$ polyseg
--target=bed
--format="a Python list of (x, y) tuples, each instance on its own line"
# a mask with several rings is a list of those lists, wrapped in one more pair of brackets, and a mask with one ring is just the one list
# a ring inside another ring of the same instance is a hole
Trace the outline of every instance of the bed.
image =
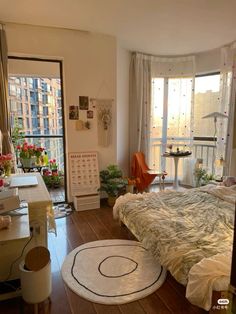
[(186, 286), (186, 296), (190, 302), (203, 308), (209, 310), (211, 306), (211, 298), (212, 290), (227, 290), (229, 282), (233, 235), (236, 192), (236, 185), (229, 187), (209, 185), (204, 187), (191, 189), (181, 192), (168, 190), (157, 193), (127, 194), (118, 198), (113, 209), (113, 217), (122, 221), (131, 231), (136, 237), (154, 256), (161, 264), (167, 268), (175, 279), (180, 283)]

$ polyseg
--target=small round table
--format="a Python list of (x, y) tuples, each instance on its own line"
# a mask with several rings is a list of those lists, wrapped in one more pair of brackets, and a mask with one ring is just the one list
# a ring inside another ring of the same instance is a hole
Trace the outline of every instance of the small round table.
[(185, 155), (180, 155), (182, 154), (176, 155), (178, 154), (174, 155), (167, 153), (169, 154), (163, 154), (162, 156), (166, 158), (172, 158), (174, 159), (175, 171), (175, 176), (173, 186), (174, 189), (177, 190), (179, 189), (178, 174), (178, 167), (179, 159), (181, 158), (185, 158), (191, 156), (191, 154)]

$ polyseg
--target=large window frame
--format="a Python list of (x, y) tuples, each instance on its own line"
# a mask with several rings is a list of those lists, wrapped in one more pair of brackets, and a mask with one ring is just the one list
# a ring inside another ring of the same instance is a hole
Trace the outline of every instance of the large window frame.
[(12, 55), (8, 55), (8, 59), (19, 60), (31, 61), (48, 62), (58, 63), (59, 67), (60, 78), (61, 86), (61, 98), (62, 118), (62, 125), (63, 133), (61, 134), (56, 134), (50, 135), (46, 134), (34, 135), (30, 135), (26, 134), (23, 138), (34, 139), (38, 139), (43, 138), (48, 139), (52, 138), (53, 139), (62, 139), (64, 152), (64, 176), (65, 202), (69, 201), (68, 200), (67, 185), (67, 173), (66, 168), (67, 170), (67, 165), (66, 154), (67, 156), (66, 149), (66, 142), (65, 129), (64, 98), (64, 91), (63, 70), (63, 62), (62, 60), (54, 59), (48, 59), (32, 57), (21, 57)]
[[(215, 148), (217, 140), (217, 135), (215, 136), (193, 136), (193, 154), (195, 158), (199, 158), (203, 159), (203, 155), (207, 156), (207, 165), (210, 172), (214, 173), (214, 167), (215, 159), (210, 157), (215, 155)], [(168, 124), (168, 81), (173, 77), (159, 77), (164, 80), (163, 97), (163, 109), (162, 132), (162, 137), (150, 137), (150, 152), (153, 150), (153, 146), (160, 146), (160, 152), (161, 156), (166, 150), (167, 143), (173, 139), (167, 136)], [(152, 167), (161, 167), (161, 169), (166, 169), (166, 162), (167, 162), (166, 158), (160, 158), (160, 165), (156, 164), (152, 156), (152, 153), (150, 153), (150, 165)], [(180, 149), (185, 147), (184, 142), (190, 142), (191, 138), (183, 137), (175, 137), (175, 141)], [(196, 74), (195, 79), (199, 77), (204, 77), (218, 75), (221, 73), (218, 71), (213, 71), (215, 72), (210, 72), (202, 74)], [(179, 145), (178, 142), (183, 143)], [(208, 160), (209, 157), (210, 163)]]

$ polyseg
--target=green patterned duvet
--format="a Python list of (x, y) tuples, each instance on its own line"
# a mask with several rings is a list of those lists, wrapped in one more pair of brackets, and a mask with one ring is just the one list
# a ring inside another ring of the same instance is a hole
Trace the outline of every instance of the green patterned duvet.
[(229, 188), (224, 187), (206, 186), (207, 187), (187, 190), (183, 192), (166, 191), (157, 193), (131, 194), (127, 194), (118, 198), (113, 210), (114, 217), (120, 219), (154, 256), (160, 263), (168, 269), (178, 282), (186, 285), (189, 271), (191, 267), (203, 259), (214, 255), (218, 253), (223, 253), (231, 250), (233, 236), (234, 204), (236, 197), (236, 186)]

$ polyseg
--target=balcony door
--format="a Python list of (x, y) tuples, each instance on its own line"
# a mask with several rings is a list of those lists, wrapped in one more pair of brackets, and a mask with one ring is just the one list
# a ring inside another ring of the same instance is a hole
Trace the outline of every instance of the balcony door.
[[(47, 165), (47, 160), (54, 160), (57, 166), (58, 172), (60, 179), (54, 180), (47, 178), (46, 179), (53, 202), (58, 203), (66, 201), (67, 197), (66, 194), (65, 147), (63, 101), (62, 70), (62, 62), (55, 60), (48, 60), (32, 58), (9, 57), (9, 101), (11, 124), (12, 133), (19, 127), (23, 132), (23, 140), (31, 144), (39, 145), (45, 149), (43, 153), (44, 157), (44, 164), (42, 158), (43, 169), (48, 168), (48, 174), (50, 177), (50, 166)], [(54, 184), (54, 181), (58, 181), (58, 184)]]

